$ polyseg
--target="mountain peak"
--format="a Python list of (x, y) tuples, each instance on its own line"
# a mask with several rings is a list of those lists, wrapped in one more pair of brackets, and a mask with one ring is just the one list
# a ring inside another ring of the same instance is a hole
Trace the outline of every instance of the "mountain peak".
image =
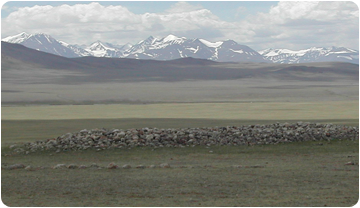
[(43, 33), (39, 32), (41, 33), (35, 33), (34, 36), (50, 36), (50, 35)]
[(99, 40), (96, 41), (90, 44), (90, 46), (95, 45), (103, 45), (103, 43)]
[(89, 46), (85, 48), (85, 51), (93, 56), (98, 57), (114, 57), (118, 58), (122, 56), (122, 49), (117, 46), (109, 43), (105, 43), (99, 40), (98, 40), (94, 42)]
[(146, 39), (144, 40), (152, 40), (156, 39), (152, 36), (150, 36)]
[(143, 46), (143, 44), (148, 45), (152, 44), (155, 40), (156, 42), (156, 38), (152, 37), (154, 36), (149, 36), (149, 37), (144, 40), (143, 40), (139, 42), (138, 43), (138, 44), (142, 44)]
[(178, 37), (172, 34), (169, 34), (169, 35), (163, 38), (162, 41), (163, 42), (170, 42), (174, 41), (179, 42), (179, 41), (181, 42), (187, 39), (184, 37)]
[(3, 41), (13, 43), (20, 43), (24, 41), (25, 40), (30, 37), (30, 34), (26, 33), (27, 32), (23, 32), (21, 33), (13, 36), (9, 36), (1, 40)]
[(171, 34), (163, 38), (164, 43), (165, 42), (172, 41), (178, 39), (178, 37), (174, 35)]
[(105, 50), (109, 48), (105, 45), (107, 44), (105, 44), (99, 40), (96, 41), (91, 44), (90, 45), (90, 46), (85, 49), (93, 51), (95, 50), (97, 51), (101, 50)]
[(17, 34), (22, 36), (23, 35), (27, 35), (28, 37), (29, 34), (25, 32), (21, 32), (20, 34)]

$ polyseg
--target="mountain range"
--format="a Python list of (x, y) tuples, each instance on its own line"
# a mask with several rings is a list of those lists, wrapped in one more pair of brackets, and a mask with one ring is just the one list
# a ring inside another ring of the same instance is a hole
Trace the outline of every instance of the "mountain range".
[(113, 58), (89, 56), (73, 58), (69, 58), (44, 52), (26, 47), (20, 44), (1, 42), (1, 59), (2, 79), (3, 83), (7, 82), (14, 83), (46, 83), (71, 84), (103, 82), (131, 82), (154, 81), (209, 80), (232, 80), (253, 78), (282, 80), (323, 81), (329, 81), (337, 79), (358, 80), (359, 71), (357, 64), (338, 62), (307, 63), (295, 64), (261, 63), (255, 63), (219, 62), (203, 59), (198, 59), (190, 57), (164, 61), (148, 59), (149, 60), (128, 58)]
[(308, 49), (296, 51), (285, 49), (266, 49), (258, 52), (262, 55), (268, 60), (272, 61), (274, 63), (297, 63), (320, 62), (329, 62), (333, 61), (342, 62), (359, 63), (359, 51), (343, 47), (333, 47), (335, 46), (327, 48), (321, 47), (313, 47)]
[(347, 62), (359, 64), (359, 51), (343, 47), (331, 47), (327, 48), (321, 47), (314, 47), (307, 49), (295, 51), (287, 49), (268, 49), (256, 51), (245, 45), (242, 45), (232, 40), (212, 42), (200, 38), (192, 39), (171, 35), (158, 39), (152, 36), (133, 45), (131, 44), (119, 45), (98, 41), (93, 43), (88, 46), (72, 45), (60, 40), (57, 40), (47, 34), (40, 33), (36, 34), (28, 34), (24, 32), (17, 35), (6, 37), (1, 40), (5, 42), (20, 44), (32, 49), (69, 58), (92, 56), (97, 57), (120, 58), (148, 59), (157, 60), (170, 60), (189, 57), (200, 59), (206, 59), (219, 62), (237, 62), (290, 63), (329, 62)]

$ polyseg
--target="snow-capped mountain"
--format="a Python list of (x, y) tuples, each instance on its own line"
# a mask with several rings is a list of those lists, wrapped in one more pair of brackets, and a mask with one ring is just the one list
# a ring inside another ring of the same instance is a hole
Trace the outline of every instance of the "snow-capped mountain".
[(213, 43), (203, 39), (188, 39), (184, 37), (176, 37), (175, 35), (171, 35), (158, 39), (151, 36), (146, 39), (141, 41), (134, 45), (128, 44), (121, 46), (97, 41), (86, 47), (81, 47), (77, 45), (71, 45), (64, 42), (56, 40), (50, 36), (45, 34), (39, 34), (31, 35), (24, 33), (2, 39), (4, 41), (12, 43), (18, 43), (30, 48), (62, 56), (69, 57), (94, 56), (99, 57), (133, 58), (140, 59), (168, 60), (188, 57), (212, 60), (222, 62), (226, 61), (233, 62), (270, 62), (257, 53), (257, 52), (246, 46), (238, 44), (231, 40), (217, 42)]
[(87, 56), (104, 57), (127, 58), (144, 59), (165, 60), (169, 60), (188, 57), (206, 59), (221, 62), (263, 62), (286, 63), (326, 62), (331, 61), (349, 62), (359, 64), (359, 51), (342, 47), (318, 48), (315, 47), (307, 49), (295, 51), (286, 49), (268, 49), (257, 52), (247, 46), (239, 44), (232, 40), (212, 42), (202, 39), (188, 39), (184, 37), (178, 37), (174, 35), (169, 35), (162, 38), (155, 38), (152, 36), (133, 45), (128, 43), (124, 45), (116, 45), (109, 43), (97, 41), (87, 46), (71, 45), (59, 40), (54, 39), (49, 35), (41, 33), (35, 34), (20, 33), (18, 35), (6, 37), (2, 41), (21, 44), (27, 47), (41, 51), (67, 57), (78, 57)]
[(19, 35), (12, 36), (2, 39), (2, 41), (21, 44), (29, 48), (30, 48), (45, 52), (50, 53), (61, 56), (68, 57), (74, 57), (85, 56), (82, 54), (78, 54), (80, 49), (76, 49), (71, 46), (63, 41), (59, 41), (53, 38), (49, 35), (41, 33), (35, 34), (29, 34), (22, 32), (24, 33), (17, 34)]
[[(77, 55), (72, 57), (76, 57), (91, 56), (93, 56), (92, 54), (84, 49), (80, 46), (76, 45), (71, 45), (66, 43), (62, 41), (58, 41), (65, 47), (68, 48), (74, 52)], [(54, 53), (57, 55), (59, 54)], [(69, 57), (67, 56), (66, 56), (64, 57)], [(70, 58), (72, 58), (71, 56)]]
[(21, 33), (17, 35), (7, 37), (2, 39), (2, 41), (3, 41), (11, 43), (15, 43), (20, 44), (25, 41), (25, 40), (29, 38), (30, 35), (24, 32)]
[(93, 56), (98, 57), (117, 57), (115, 58), (123, 57), (123, 54), (120, 48), (120, 47), (117, 46), (109, 43), (104, 43), (100, 41), (97, 41), (93, 43), (88, 47), (84, 49)]
[(270, 62), (265, 59), (257, 52), (246, 46), (238, 44), (234, 41), (230, 40), (212, 43), (203, 39), (188, 39), (184, 37), (178, 37), (173, 35), (169, 35), (161, 39), (157, 39), (151, 36), (145, 40), (136, 44), (129, 50), (125, 52), (128, 58), (146, 59), (167, 60), (189, 57), (196, 58), (205, 59), (222, 62)]
[(100, 41), (96, 41), (87, 47), (83, 47), (78, 45), (71, 45), (63, 41), (57, 40), (49, 35), (41, 33), (35, 34), (28, 34), (24, 32), (17, 35), (4, 38), (2, 41), (13, 43), (21, 44), (29, 48), (35, 49), (41, 51), (70, 58), (87, 56), (106, 57), (123, 57), (123, 52), (130, 48), (132, 45), (128, 44), (121, 46), (115, 45), (108, 43), (104, 43)]
[(326, 48), (320, 47), (314, 47), (307, 49), (295, 51), (290, 50), (286, 49), (266, 49), (258, 52), (269, 60), (275, 63), (297, 63), (320, 62), (328, 62), (333, 61), (344, 62), (348, 62), (358, 64), (359, 62), (359, 51), (343, 47), (333, 47)]

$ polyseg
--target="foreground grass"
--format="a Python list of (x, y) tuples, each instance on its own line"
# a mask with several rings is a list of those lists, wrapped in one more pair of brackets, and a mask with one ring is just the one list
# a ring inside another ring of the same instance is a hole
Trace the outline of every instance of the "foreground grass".
[[(22, 163), (28, 165), (49, 167), (61, 163), (68, 164), (72, 163), (89, 165), (95, 163), (105, 167), (109, 162), (114, 162), (120, 166), (127, 164), (134, 166), (169, 163), (172, 168), (118, 169), (113, 170), (105, 169), (66, 169), (56, 170), (49, 168), (27, 171), (22, 169), (14, 170), (2, 169), (2, 201), (9, 206), (351, 206), (357, 203), (359, 192), (359, 170), (358, 165), (344, 165), (350, 161), (358, 164), (358, 141), (333, 141), (324, 143), (312, 142), (257, 146), (239, 146), (235, 147), (227, 146), (175, 148), (161, 148), (157, 149), (145, 148), (124, 149), (100, 151), (91, 150), (80, 152), (68, 152), (56, 154), (52, 152), (40, 152), (27, 155), (18, 155), (4, 156), (10, 149), (2, 147), (2, 162), (7, 164)], [(262, 165), (264, 168), (245, 168), (253, 165)], [(244, 168), (233, 168), (232, 165), (242, 165)]]

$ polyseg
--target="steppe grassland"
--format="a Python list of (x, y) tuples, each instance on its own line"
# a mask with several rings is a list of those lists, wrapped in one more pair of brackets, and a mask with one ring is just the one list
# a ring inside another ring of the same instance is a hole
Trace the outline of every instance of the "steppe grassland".
[[(104, 169), (98, 170), (94, 169), (56, 170), (48, 168), (33, 171), (19, 170), (2, 170), (2, 202), (9, 206), (352, 206), (358, 201), (358, 165), (352, 166), (345, 165), (349, 160), (358, 163), (358, 141), (338, 141), (324, 142), (322, 146), (317, 142), (261, 146), (222, 147), (166, 148), (153, 151), (149, 148), (141, 148), (101, 151), (68, 152), (57, 154), (45, 151), (27, 155), (4, 156), (9, 151), (8, 144), (15, 142), (23, 142), (48, 139), (70, 132), (78, 131), (84, 128), (140, 128), (145, 126), (162, 128), (173, 127), (192, 127), (238, 125), (260, 123), (272, 123), (285, 120), (296, 121), (315, 121), (352, 125), (358, 125), (358, 101), (335, 101), (331, 102), (292, 102), (202, 103), (187, 103), (92, 105), (25, 106), (2, 107), (2, 162), (10, 164), (22, 163), (36, 167), (41, 166), (50, 167), (60, 163), (89, 165), (95, 163), (105, 167), (110, 161), (120, 165), (129, 164), (133, 166), (142, 164), (146, 166), (165, 162), (171, 165), (171, 169), (120, 169), (112, 170)], [(231, 168), (232, 165), (252, 166), (260, 164), (266, 168)]]
[(240, 103), (175, 103), (153, 104), (120, 104), (98, 105), (80, 105), (28, 106), (16, 106), (2, 107), (2, 120), (52, 120), (75, 119), (106, 119), (139, 118), (189, 118), (216, 119), (230, 119), (253, 120), (285, 120), (289, 119), (294, 120), (334, 119), (357, 119), (359, 112), (359, 101), (334, 101), (332, 102), (300, 102), (292, 103), (288, 102)]
[(337, 124), (358, 126), (358, 102), (354, 101), (347, 101), (345, 102), (315, 102), (293, 103), (205, 103), (186, 103), (142, 104), (131, 105), (127, 104), (101, 105), (75, 105), (33, 106), (22, 106), (2, 107), (2, 145), (8, 145), (15, 142), (25, 142), (55, 138), (68, 132), (75, 132), (82, 129), (101, 128), (115, 128), (124, 129), (150, 127), (165, 128), (180, 128), (193, 127), (239, 125), (260, 124), (289, 121), (290, 122), (304, 121), (327, 122)]
[(95, 83), (61, 84), (37, 83), (27, 84), (25, 78), (18, 83), (7, 83), (5, 80), (2, 86), (2, 100), (3, 104), (14, 102), (18, 104), (26, 104), (31, 103), (44, 104), (48, 103), (55, 104), (82, 104), (103, 103), (107, 104), (116, 103), (129, 103), (129, 101), (136, 103), (155, 103), (172, 102), (176, 103), (191, 102), (255, 102), (315, 102), (338, 101), (355, 101), (359, 99), (359, 89), (358, 82), (351, 80), (340, 80), (332, 81), (312, 82), (284, 80), (280, 81), (272, 78), (264, 79), (256, 79), (256, 78), (236, 80), (205, 80), (170, 82), (132, 82), (128, 83), (124, 82)]

